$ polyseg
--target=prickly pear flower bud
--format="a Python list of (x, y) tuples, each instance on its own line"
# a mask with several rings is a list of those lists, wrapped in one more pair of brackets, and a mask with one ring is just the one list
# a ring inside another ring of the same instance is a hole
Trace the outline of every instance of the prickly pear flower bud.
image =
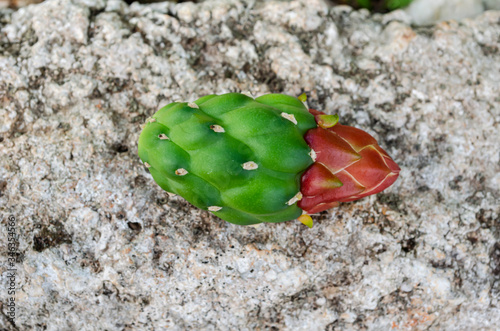
[(361, 130), (338, 124), (339, 117), (307, 109), (305, 93), (298, 98), (280, 94), (268, 94), (256, 98), (237, 93), (203, 96), (194, 102), (174, 102), (162, 108), (147, 120), (138, 142), (138, 153), (144, 165), (161, 188), (185, 198), (194, 205), (232, 223), (246, 225), (268, 222), (280, 222), (295, 219), (310, 227), (314, 224), (310, 214), (330, 208), (341, 202), (355, 200), (381, 191), (391, 185), (397, 178), (400, 170), (396, 163), (379, 146), (373, 137)]
[(319, 127), (308, 130), (304, 138), (316, 155), (315, 163), (308, 168), (301, 178), (301, 190), (303, 197), (297, 205), (309, 214), (316, 213), (334, 207), (340, 202), (346, 202), (356, 200), (382, 191), (394, 183), (399, 175), (400, 168), (385, 151), (381, 148), (373, 137), (364, 131), (353, 127), (337, 124), (334, 117), (330, 124), (324, 113), (311, 109), (310, 111), (315, 117)]

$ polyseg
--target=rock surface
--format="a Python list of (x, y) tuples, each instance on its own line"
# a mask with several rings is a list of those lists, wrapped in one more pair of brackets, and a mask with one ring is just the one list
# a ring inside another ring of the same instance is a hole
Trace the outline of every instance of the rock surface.
[[(176, 4), (128, 5), (116, 0), (49, 1), (15, 11), (0, 11), (0, 265), (2, 284), (7, 284), (8, 216), (15, 216), (17, 236), (16, 317), (13, 323), (6, 318), (7, 289), (2, 285), (0, 327), (9, 330), (120, 330), (201, 329), (236, 330), (273, 329), (302, 330), (424, 330), (493, 330), (500, 325), (500, 193), (500, 98), (500, 12), (489, 11), (476, 18), (411, 29), (408, 16), (400, 11), (383, 16), (341, 7), (330, 8), (320, 0), (256, 3), (228, 0)], [(204, 94), (249, 90), (254, 96), (276, 91), (294, 95), (307, 91), (311, 107), (340, 115), (341, 121), (372, 133), (402, 168), (400, 179), (383, 193), (320, 214), (312, 230), (295, 221), (247, 228), (226, 223), (187, 204), (181, 197), (170, 197), (156, 185), (137, 156), (137, 141), (143, 121), (162, 105), (175, 100), (191, 101)]]

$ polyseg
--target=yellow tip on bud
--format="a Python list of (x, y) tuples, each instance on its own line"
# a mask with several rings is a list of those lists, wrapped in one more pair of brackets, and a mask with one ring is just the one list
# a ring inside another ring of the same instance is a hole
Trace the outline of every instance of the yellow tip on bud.
[(314, 227), (313, 226), (313, 221), (310, 215), (306, 214), (304, 214), (299, 217), (298, 216), (298, 221), (299, 221), (310, 228)]
[(318, 125), (322, 128), (326, 129), (334, 126), (338, 123), (339, 119), (339, 117), (336, 113), (336, 115), (317, 115), (317, 119)]
[(301, 102), (305, 102), (307, 101), (307, 97), (306, 93), (302, 93), (298, 98)]

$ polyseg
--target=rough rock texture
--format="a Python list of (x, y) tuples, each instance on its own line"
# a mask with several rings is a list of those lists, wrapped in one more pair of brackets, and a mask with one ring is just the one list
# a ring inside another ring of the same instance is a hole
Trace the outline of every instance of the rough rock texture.
[[(117, 1), (49, 1), (15, 11), (3, 10), (0, 16), (0, 239), (2, 284), (7, 284), (7, 217), (14, 214), (19, 242), (17, 257), (17, 314), (14, 324), (1, 314), (0, 328), (47, 330), (217, 329), (222, 330), (286, 329), (291, 330), (410, 330), (495, 330), (500, 324), (500, 194), (500, 107), (500, 12), (489, 11), (474, 19), (412, 29), (403, 11), (382, 16), (343, 7), (330, 8), (320, 1), (260, 2), (253, 5), (237, 0), (225, 0), (178, 4), (130, 5)], [(295, 221), (247, 228), (226, 223), (189, 205), (180, 197), (170, 197), (155, 184), (137, 156), (137, 141), (143, 121), (165, 103), (175, 100), (193, 100), (200, 95), (244, 90), (257, 95), (278, 91), (293, 95), (307, 91), (311, 107), (338, 114), (343, 122), (370, 131), (402, 168), (400, 179), (386, 192), (320, 214), (312, 230)], [(0, 297), (6, 312), (7, 289), (2, 285)]]

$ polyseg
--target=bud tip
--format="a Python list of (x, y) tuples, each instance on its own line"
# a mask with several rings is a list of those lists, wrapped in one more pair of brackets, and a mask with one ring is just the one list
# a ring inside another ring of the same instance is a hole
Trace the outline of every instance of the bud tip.
[(299, 221), (310, 228), (314, 227), (313, 226), (313, 221), (311, 216), (307, 214), (304, 214), (299, 217), (298, 216), (298, 221)]
[(316, 118), (318, 124), (321, 128), (325, 129), (330, 128), (336, 125), (339, 121), (339, 117), (336, 113), (335, 115), (317, 115)]

